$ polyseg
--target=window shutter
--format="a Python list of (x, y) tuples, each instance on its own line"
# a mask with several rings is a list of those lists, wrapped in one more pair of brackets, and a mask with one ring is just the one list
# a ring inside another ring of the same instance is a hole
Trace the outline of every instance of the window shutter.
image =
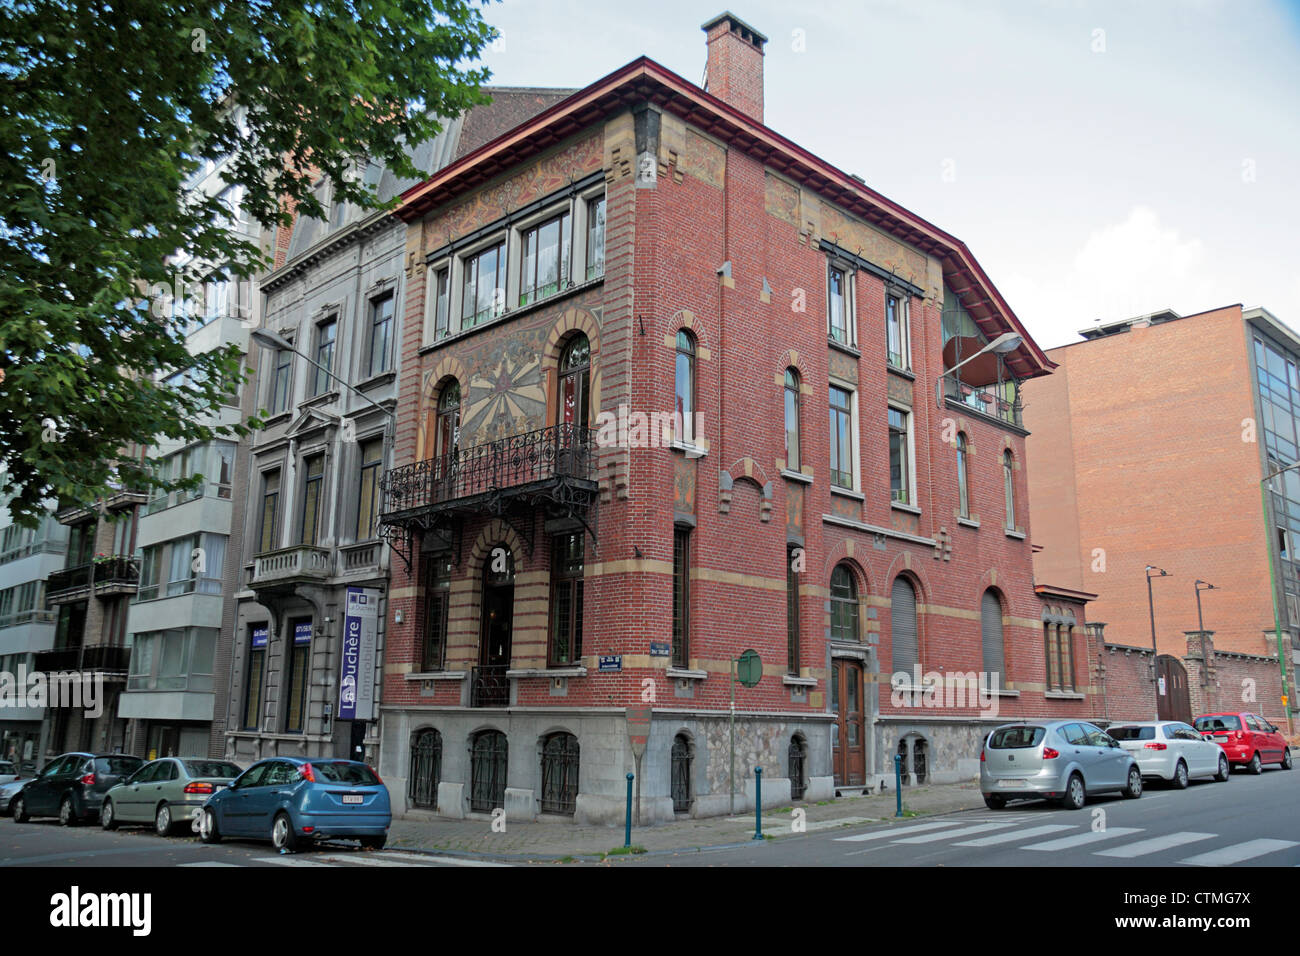
[(1001, 604), (991, 590), (983, 593), (981, 614), (983, 646), (983, 667), (986, 674), (997, 674), (1001, 685), (1004, 681), (1004, 648)]
[(892, 664), (894, 672), (905, 672), (910, 674), (917, 662), (917, 632), (915, 592), (909, 582), (900, 577), (895, 580), (892, 590), (891, 614)]

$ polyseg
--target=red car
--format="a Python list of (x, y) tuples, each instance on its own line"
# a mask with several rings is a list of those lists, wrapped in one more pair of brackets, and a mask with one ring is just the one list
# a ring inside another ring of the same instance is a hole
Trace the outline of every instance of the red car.
[(1287, 742), (1277, 727), (1258, 715), (1246, 712), (1208, 714), (1196, 717), (1194, 725), (1204, 738), (1219, 744), (1225, 752), (1231, 764), (1245, 766), (1254, 774), (1260, 774), (1264, 763), (1279, 763), (1282, 769), (1292, 769), (1292, 759)]

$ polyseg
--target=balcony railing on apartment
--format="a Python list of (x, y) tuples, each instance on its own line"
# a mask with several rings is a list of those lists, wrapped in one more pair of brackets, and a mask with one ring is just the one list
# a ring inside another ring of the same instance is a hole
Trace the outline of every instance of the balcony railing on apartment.
[(383, 544), (380, 540), (340, 547), (341, 572), (345, 574), (351, 574), (362, 572), (377, 571), (380, 567)]
[(330, 549), (304, 545), (301, 545), (256, 555), (248, 586), (255, 588), (287, 584), (301, 580), (322, 580), (330, 577), (333, 572), (332, 554)]
[(93, 570), (93, 563), (88, 563), (53, 571), (46, 580), (46, 604), (67, 603), (85, 599), (90, 593)]
[(59, 671), (82, 671), (125, 676), (128, 670), (131, 648), (115, 646), (94, 645), (38, 652), (34, 656), (34, 670), (46, 672)]
[(138, 589), (140, 576), (140, 565), (136, 559), (121, 554), (93, 561), (92, 582), (95, 594), (100, 595), (135, 593)]
[(522, 489), (558, 479), (594, 483), (595, 456), (594, 436), (591, 429), (570, 424), (562, 424), (471, 447), (458, 449), (448, 454), (392, 469), (382, 480), (384, 496), (383, 514), (385, 518), (458, 501), (498, 496), (513, 489)]
[(955, 374), (943, 377), (945, 397), (968, 406), (975, 411), (1022, 428), (1021, 405), (1018, 399), (1010, 400), (1003, 394), (999, 394), (996, 385), (977, 387), (958, 381)]
[(508, 706), (510, 695), (509, 678), (505, 675), (509, 665), (482, 665), (472, 669), (471, 678), (471, 707), (491, 707)]
[(32, 623), (49, 625), (57, 622), (57, 614), (53, 610), (43, 609), (29, 609), (0, 615), (0, 628), (4, 628)]

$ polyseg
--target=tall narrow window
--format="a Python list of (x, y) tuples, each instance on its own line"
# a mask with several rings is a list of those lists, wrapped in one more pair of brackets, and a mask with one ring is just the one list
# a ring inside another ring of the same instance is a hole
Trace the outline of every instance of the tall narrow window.
[(524, 305), (552, 295), (568, 285), (571, 236), (570, 216), (567, 211), (522, 233), (522, 272), (520, 286), (520, 304)]
[(830, 265), (828, 271), (828, 323), (830, 339), (843, 344), (851, 344), (849, 325), (850, 307), (848, 293), (848, 275), (844, 270)]
[(360, 542), (375, 537), (375, 525), (379, 508), (379, 480), (383, 463), (383, 438), (376, 438), (360, 444), (360, 492), (355, 539)]
[(910, 456), (909, 435), (909, 414), (898, 409), (890, 408), (888, 414), (891, 496), (892, 502), (911, 503), (911, 493), (909, 461)]
[(298, 733), (304, 732), (309, 691), (309, 670), (312, 630), (312, 623), (310, 619), (291, 620), (289, 637), (292, 642), (286, 649), (287, 663), (287, 687), (288, 691), (284, 721), (285, 732)]
[(329, 391), (332, 385), (333, 360), (337, 329), (337, 319), (331, 318), (317, 326), (316, 339), (315, 360), (317, 367), (313, 368), (314, 375), (312, 395), (319, 395)]
[(590, 422), (589, 397), (590, 363), (590, 345), (586, 336), (580, 333), (570, 340), (561, 357), (559, 372), (559, 424), (586, 428)]
[(291, 383), (292, 353), (287, 349), (280, 349), (275, 354), (270, 399), (270, 413), (275, 414), (287, 410)]
[(1004, 488), (1006, 519), (1006, 528), (1014, 531), (1016, 527), (1015, 508), (1014, 477), (1014, 458), (1011, 450), (1006, 450), (1003, 456)]
[(831, 482), (835, 486), (847, 489), (854, 488), (852, 409), (852, 397), (850, 391), (831, 385), (829, 389), (830, 424), (830, 460)]
[(856, 583), (852, 570), (846, 564), (839, 564), (832, 570), (830, 590), (831, 604), (831, 640), (847, 642), (860, 642), (859, 617), (859, 607)]
[(278, 469), (264, 473), (263, 478), (262, 504), (259, 533), (259, 553), (265, 553), (274, 550), (280, 486), (280, 473)]
[(449, 334), (449, 312), (450, 292), (449, 269), (445, 267), (435, 273), (433, 282), (435, 301), (435, 339), (441, 339)]
[(605, 237), (606, 215), (606, 198), (602, 196), (588, 201), (587, 212), (587, 235), (586, 278), (592, 279), (603, 275), (605, 270)]
[(504, 311), (505, 299), (505, 247), (503, 242), (488, 248), (465, 260), (462, 306), (462, 328), (469, 328), (500, 314)]
[(369, 376), (376, 376), (388, 370), (392, 343), (394, 298), (391, 294), (370, 303), (369, 344)]
[(801, 465), (800, 452), (799, 377), (794, 368), (787, 368), (785, 372), (784, 398), (786, 468), (792, 471), (798, 471)]
[(891, 630), (892, 668), (895, 673), (901, 672), (910, 674), (919, 663), (916, 604), (915, 590), (908, 580), (900, 576), (893, 583), (891, 595)]
[(675, 526), (674, 536), (672, 594), (672, 660), (674, 667), (689, 667), (689, 643), (690, 625), (689, 602), (689, 529)]
[(908, 353), (908, 309), (906, 300), (893, 295), (886, 295), (887, 350), (889, 364), (897, 368), (904, 369), (909, 368)]
[(787, 673), (798, 677), (800, 673), (800, 655), (799, 572), (797, 568), (802, 558), (802, 548), (796, 545), (788, 545), (786, 554), (787, 574)]
[(695, 367), (696, 351), (695, 342), (691, 334), (683, 330), (679, 330), (676, 337), (675, 394), (675, 417), (681, 424), (682, 429), (681, 438), (688, 442), (693, 441), (695, 437), (692, 432), (695, 408)]
[(451, 556), (448, 552), (430, 555), (425, 561), (426, 584), (424, 634), (422, 644), (421, 669), (426, 672), (441, 671), (444, 666), (451, 572)]
[(980, 683), (991, 688), (1005, 686), (1005, 659), (1002, 606), (995, 591), (989, 589), (984, 592), (981, 601), (981, 618), (984, 680)]
[(454, 456), (458, 445), (460, 421), (460, 384), (453, 380), (444, 385), (439, 397), (434, 446), (434, 457)]
[(548, 667), (573, 666), (582, 656), (583, 599), (585, 540), (582, 531), (554, 537), (552, 541), (552, 608)]
[(306, 459), (303, 492), (302, 522), (301, 527), (300, 544), (314, 546), (318, 544), (319, 538), (320, 510), (324, 471), (324, 455), (316, 455)]
[(265, 670), (266, 649), (268, 641), (268, 626), (264, 624), (254, 624), (249, 629), (250, 640), (241, 726), (242, 730), (257, 730), (259, 726), (262, 700), (263, 677)]
[(964, 433), (958, 433), (957, 440), (957, 470), (959, 501), (959, 513), (961, 517), (970, 518), (970, 503), (968, 468), (968, 447), (967, 438)]

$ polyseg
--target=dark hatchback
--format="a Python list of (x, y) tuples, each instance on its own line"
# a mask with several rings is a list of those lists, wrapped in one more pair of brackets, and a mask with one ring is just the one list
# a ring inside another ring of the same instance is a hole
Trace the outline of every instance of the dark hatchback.
[(55, 758), (13, 798), (11, 805), (15, 822), (22, 823), (33, 817), (57, 816), (63, 826), (69, 826), (97, 818), (106, 792), (141, 767), (145, 761), (138, 757), (119, 753), (112, 754), (68, 753)]

